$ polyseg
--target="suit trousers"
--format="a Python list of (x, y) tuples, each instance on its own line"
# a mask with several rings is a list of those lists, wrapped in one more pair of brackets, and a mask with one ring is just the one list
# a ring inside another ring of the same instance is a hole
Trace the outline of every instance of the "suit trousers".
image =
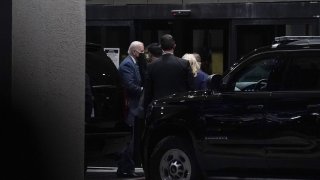
[(124, 150), (122, 151), (120, 159), (118, 162), (118, 172), (121, 172), (130, 173), (134, 172), (135, 168), (136, 165), (141, 163), (140, 149), (140, 145), (141, 141), (140, 140), (143, 128), (142, 126), (143, 120), (142, 118), (136, 117), (134, 122), (134, 126), (132, 127), (131, 138)]
[(121, 173), (131, 173), (135, 171), (135, 163), (133, 158), (134, 152), (134, 126), (130, 127), (132, 128), (131, 133), (131, 137), (130, 141), (121, 153), (121, 156), (119, 161), (118, 162), (118, 169), (117, 171)]

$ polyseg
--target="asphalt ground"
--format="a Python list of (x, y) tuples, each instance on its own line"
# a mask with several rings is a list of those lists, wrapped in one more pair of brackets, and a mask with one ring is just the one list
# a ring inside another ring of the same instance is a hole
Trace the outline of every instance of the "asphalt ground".
[[(135, 171), (138, 174), (142, 176), (138, 178), (117, 178), (116, 174), (117, 168), (118, 167), (96, 167), (90, 166), (92, 167), (88, 167), (87, 172), (86, 170), (85, 180), (145, 180), (145, 178), (143, 175), (143, 169), (141, 168), (136, 168)], [(305, 179), (295, 179), (275, 178), (261, 178), (253, 177), (255, 178), (249, 177), (245, 177), (247, 178), (241, 177), (227, 177), (211, 176), (213, 177), (209, 177), (208, 180), (307, 180)], [(310, 180), (312, 179), (307, 179)]]

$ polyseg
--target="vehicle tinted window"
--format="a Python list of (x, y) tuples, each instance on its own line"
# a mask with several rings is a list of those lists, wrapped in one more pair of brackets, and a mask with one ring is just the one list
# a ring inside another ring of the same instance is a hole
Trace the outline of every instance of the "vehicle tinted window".
[(279, 61), (277, 58), (269, 57), (267, 58), (263, 58), (255, 61), (248, 64), (240, 71), (237, 74), (234, 79), (234, 91), (266, 91), (269, 85), (267, 84), (271, 81), (269, 79), (271, 74), (278, 74), (277, 71), (279, 68)]
[(291, 57), (291, 64), (289, 65), (289, 69), (288, 71), (286, 80), (284, 81), (284, 85), (283, 89), (286, 90), (320, 90), (320, 54), (313, 53), (309, 52), (309, 53), (300, 54), (296, 54), (296, 55)]
[(103, 85), (117, 85), (119, 82), (118, 71), (117, 69), (110, 58), (106, 55), (106, 53), (101, 50), (97, 50), (99, 51), (87, 51), (86, 54), (86, 71), (90, 77), (90, 81), (92, 86)]

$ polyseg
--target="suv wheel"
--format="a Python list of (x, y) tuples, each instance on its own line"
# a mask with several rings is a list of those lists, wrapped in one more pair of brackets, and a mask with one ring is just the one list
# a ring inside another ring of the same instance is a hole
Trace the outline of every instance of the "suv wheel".
[(191, 146), (185, 141), (187, 140), (174, 136), (170, 136), (163, 139), (158, 143), (150, 157), (150, 174), (154, 177), (151, 179), (162, 180), (189, 180), (200, 179), (197, 177), (199, 174), (198, 165), (197, 167), (195, 157)]

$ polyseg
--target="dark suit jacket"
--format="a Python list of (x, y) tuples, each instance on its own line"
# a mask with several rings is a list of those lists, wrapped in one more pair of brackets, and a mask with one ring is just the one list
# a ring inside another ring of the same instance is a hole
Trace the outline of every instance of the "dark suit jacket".
[(208, 74), (207, 74), (201, 70), (200, 69), (197, 73), (197, 76), (195, 78), (195, 90), (206, 90), (207, 88), (207, 84)]
[(129, 126), (133, 126), (135, 116), (137, 116), (139, 112), (139, 103), (140, 97), (142, 93), (141, 85), (141, 79), (139, 71), (139, 68), (137, 64), (135, 64), (130, 56), (127, 56), (121, 63), (119, 67), (119, 71), (120, 75), (126, 94), (126, 96), (128, 104), (128, 111), (127, 123)]
[(175, 93), (185, 92), (194, 89), (194, 79), (189, 62), (180, 58), (176, 57), (171, 54), (164, 54), (158, 59), (147, 66), (146, 78), (145, 91), (145, 99), (144, 103), (145, 109), (151, 101)]

